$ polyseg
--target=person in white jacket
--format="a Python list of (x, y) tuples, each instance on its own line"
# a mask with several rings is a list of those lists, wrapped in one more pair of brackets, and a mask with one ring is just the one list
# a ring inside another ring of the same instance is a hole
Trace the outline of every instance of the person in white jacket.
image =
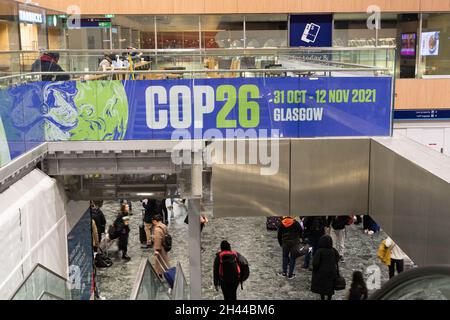
[(385, 242), (386, 248), (387, 246), (390, 250), (391, 254), (391, 262), (389, 266), (389, 278), (390, 278), (394, 277), (395, 273), (396, 270), (398, 274), (404, 271), (404, 259), (408, 257), (395, 242), (389, 237), (388, 237)]

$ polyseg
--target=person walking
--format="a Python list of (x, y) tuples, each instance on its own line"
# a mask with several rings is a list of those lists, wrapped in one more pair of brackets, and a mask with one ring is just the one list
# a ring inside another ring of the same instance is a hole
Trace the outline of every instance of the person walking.
[[(277, 237), (279, 244), (282, 248), (282, 271), (276, 274), (280, 275), (278, 276), (286, 277), (289, 279), (294, 279), (295, 277), (294, 271), (296, 263), (296, 258), (292, 256), (291, 251), (293, 247), (299, 243), (303, 233), (300, 223), (293, 218), (288, 216), (282, 218), (279, 228)], [(289, 273), (288, 270), (288, 265), (289, 267)]]
[(146, 199), (142, 201), (142, 203), (144, 210), (144, 219), (143, 217), (145, 234), (146, 234), (147, 248), (150, 248), (153, 244), (152, 234), (154, 229), (153, 222), (153, 217), (159, 214), (157, 202), (155, 199)]
[(318, 250), (315, 252), (313, 260), (313, 268), (311, 284), (311, 291), (314, 293), (320, 294), (322, 300), (331, 300), (334, 293), (334, 288), (335, 280), (338, 275), (338, 268), (339, 254), (336, 249), (333, 248), (333, 243), (332, 238), (328, 235), (324, 235), (319, 239)]
[(322, 216), (308, 216), (310, 217), (305, 217), (303, 222), (304, 226), (304, 237), (307, 238), (308, 242), (312, 249), (305, 257), (303, 266), (304, 270), (309, 268), (311, 258), (315, 253), (318, 250), (319, 240), (325, 233), (326, 221), (326, 217)]
[(334, 247), (338, 252), (340, 257), (340, 261), (344, 262), (345, 239), (346, 231), (346, 226), (349, 220), (349, 216), (329, 216), (327, 220), (327, 227), (330, 228), (330, 235), (333, 241)]
[(393, 278), (395, 275), (395, 271), (397, 271), (397, 274), (402, 273), (404, 269), (404, 259), (408, 257), (395, 242), (389, 237), (383, 241), (378, 250), (377, 256), (379, 257), (381, 261), (387, 265), (389, 270), (389, 279)]
[(128, 247), (128, 242), (130, 230), (129, 225), (129, 216), (119, 213), (115, 221), (114, 220), (114, 225), (116, 233), (118, 236), (118, 247), (119, 251), (122, 251), (122, 259), (128, 261), (132, 259), (127, 255)]
[[(220, 252), (217, 253), (214, 261), (213, 272), (213, 282), (217, 292), (220, 285), (225, 301), (237, 301), (237, 291), (239, 284), (246, 280), (248, 276), (248, 263), (246, 268), (242, 265), (240, 265), (240, 261), (247, 261), (236, 251), (232, 251), (230, 243), (225, 240), (221, 242), (220, 248)], [(243, 275), (244, 270), (247, 274)]]
[(94, 201), (90, 201), (90, 212), (92, 220), (94, 220), (98, 234), (98, 239), (100, 243), (102, 239), (102, 234), (104, 234), (106, 229), (106, 220), (104, 215), (101, 209), (96, 205)]
[[(156, 259), (161, 259), (166, 266), (170, 266), (169, 257), (164, 245), (165, 238), (168, 233), (168, 229), (166, 225), (162, 221), (163, 217), (159, 214), (152, 216), (152, 223), (154, 227), (154, 252)], [(162, 278), (164, 271), (159, 262), (155, 266), (155, 270), (161, 279)]]
[(368, 290), (361, 271), (354, 271), (352, 277), (352, 282), (349, 291), (347, 292), (346, 299), (349, 300), (367, 300), (368, 296)]

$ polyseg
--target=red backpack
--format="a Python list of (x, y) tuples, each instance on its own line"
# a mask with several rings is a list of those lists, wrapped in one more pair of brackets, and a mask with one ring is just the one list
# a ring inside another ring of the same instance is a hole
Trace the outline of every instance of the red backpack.
[(240, 278), (241, 270), (238, 261), (238, 257), (237, 252), (233, 251), (221, 251), (219, 254), (219, 275), (223, 282), (234, 283), (239, 282)]

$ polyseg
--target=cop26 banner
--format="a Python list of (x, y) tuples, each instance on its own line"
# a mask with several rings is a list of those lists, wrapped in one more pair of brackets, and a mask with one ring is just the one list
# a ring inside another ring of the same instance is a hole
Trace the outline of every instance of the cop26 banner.
[(108, 140), (185, 139), (248, 137), (320, 137), (343, 136), (388, 136), (391, 132), (392, 77), (335, 77), (303, 78), (285, 77), (281, 78), (231, 78), (167, 80), (38, 82), (21, 85), (0, 91), (0, 114), (1, 118), (0, 135), (5, 162), (46, 141), (79, 140), (101, 141)]

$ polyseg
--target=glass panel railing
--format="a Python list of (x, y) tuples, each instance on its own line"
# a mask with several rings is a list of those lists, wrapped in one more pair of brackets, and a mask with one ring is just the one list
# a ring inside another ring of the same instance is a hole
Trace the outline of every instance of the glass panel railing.
[[(366, 72), (371, 75), (377, 74), (394, 75), (395, 47), (364, 47), (362, 48), (284, 48), (262, 49), (209, 49), (205, 50), (189, 49), (145, 50), (66, 50), (52, 51), (59, 56), (57, 63), (64, 71), (70, 75), (71, 80), (128, 80), (196, 78), (251, 77), (273, 74), (280, 76), (298, 76), (304, 73), (321, 76), (326, 74), (322, 71), (349, 71), (361, 73)], [(38, 67), (41, 60), (44, 65), (53, 58), (44, 55), (44, 51), (0, 51), (0, 87), (18, 83), (45, 80), (56, 74)], [(299, 72), (289, 73), (283, 72), (279, 69), (290, 70)]]
[(168, 293), (168, 288), (166, 287), (158, 276), (149, 260), (150, 259), (145, 258), (141, 263), (130, 299), (131, 300), (170, 300), (170, 297)]
[(46, 299), (51, 295), (54, 298), (65, 300), (70, 300), (70, 290), (68, 290), (65, 279), (52, 271), (41, 265), (38, 263), (28, 276), (22, 283), (12, 297), (11, 300), (41, 300), (45, 295)]
[(179, 261), (177, 264), (175, 280), (174, 285), (172, 292), (172, 299), (175, 300), (189, 300), (189, 287), (181, 265)]
[(435, 267), (431, 267), (415, 268), (404, 272), (396, 276), (390, 280), (380, 289), (369, 298), (372, 300), (450, 300), (450, 267), (446, 266), (439, 266)]

